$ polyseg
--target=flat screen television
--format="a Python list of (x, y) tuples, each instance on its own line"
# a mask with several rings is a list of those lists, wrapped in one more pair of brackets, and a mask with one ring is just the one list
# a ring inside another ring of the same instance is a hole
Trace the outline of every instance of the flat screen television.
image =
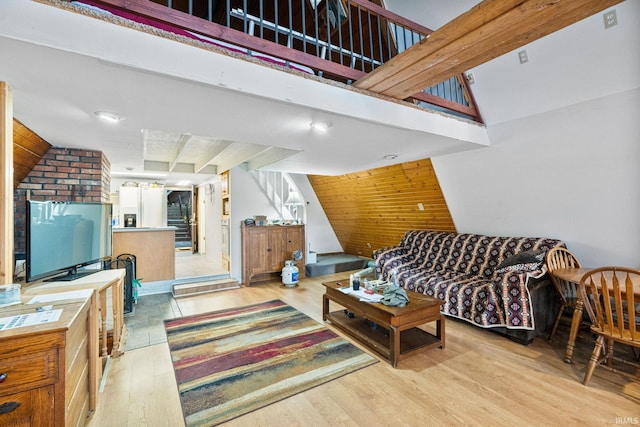
[(50, 277), (54, 280), (73, 280), (88, 274), (95, 273), (95, 270), (78, 271), (83, 267), (98, 263), (112, 255), (112, 205), (108, 203), (94, 203), (39, 201), (27, 201), (26, 240), (26, 278), (27, 282)]

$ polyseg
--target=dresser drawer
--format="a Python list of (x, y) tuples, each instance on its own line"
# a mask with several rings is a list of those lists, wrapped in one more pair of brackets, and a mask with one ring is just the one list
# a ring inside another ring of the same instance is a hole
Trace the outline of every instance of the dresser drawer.
[(25, 354), (18, 357), (0, 359), (0, 375), (6, 376), (0, 384), (0, 396), (50, 384), (52, 384), (56, 381), (57, 349), (51, 349), (46, 351)]

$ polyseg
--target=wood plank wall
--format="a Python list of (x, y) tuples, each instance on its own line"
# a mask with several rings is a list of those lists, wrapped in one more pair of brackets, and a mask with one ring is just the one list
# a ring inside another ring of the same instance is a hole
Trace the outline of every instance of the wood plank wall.
[(14, 231), (12, 174), (13, 154), (11, 143), (12, 139), (13, 129), (12, 119), (13, 115), (13, 96), (10, 87), (6, 82), (0, 81), (0, 195), (0, 285), (13, 283), (13, 235)]
[[(410, 162), (338, 176), (328, 176), (308, 175), (310, 182), (345, 252), (349, 254), (370, 257), (374, 249), (397, 244), (408, 229), (426, 229), (456, 232), (455, 227), (430, 159), (424, 159), (418, 161)], [(424, 210), (419, 210), (418, 203), (423, 204)]]
[(51, 147), (51, 145), (16, 119), (13, 119), (13, 160), (14, 174), (13, 178), (14, 190), (20, 183), (32, 170), (37, 163), (41, 160)]

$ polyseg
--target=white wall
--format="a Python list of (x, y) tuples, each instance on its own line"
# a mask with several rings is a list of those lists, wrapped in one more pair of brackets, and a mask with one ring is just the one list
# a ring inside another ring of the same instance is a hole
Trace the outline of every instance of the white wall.
[(499, 124), (489, 128), (491, 147), (431, 159), (458, 231), (510, 236), (522, 235), (561, 238), (585, 266), (620, 265), (640, 268), (640, 119), (640, 88), (536, 115)]
[(431, 0), (383, 0), (387, 9), (399, 15), (421, 24), (432, 30), (436, 30), (442, 26), (475, 6), (481, 0), (459, 0), (453, 1)]
[(307, 203), (306, 237), (307, 245), (307, 251), (313, 251), (319, 254), (328, 253), (342, 252), (343, 249), (308, 179), (306, 175), (298, 174), (291, 174), (292, 179), (298, 187)]
[(271, 206), (266, 196), (262, 193), (257, 185), (246, 169), (246, 165), (241, 165), (230, 170), (229, 178), (230, 184), (229, 188), (230, 194), (230, 249), (231, 277), (243, 282), (242, 270), (241, 230), (239, 225), (247, 218), (252, 218), (256, 215), (265, 215), (269, 218), (277, 218), (277, 212)]
[[(252, 177), (246, 169), (246, 165), (241, 165), (230, 170), (230, 202), (231, 206), (230, 223), (230, 229), (231, 277), (243, 281), (242, 272), (241, 235), (240, 226), (243, 220), (258, 215), (266, 215), (268, 219), (280, 218), (278, 214)], [(343, 251), (329, 223), (305, 175), (295, 175), (294, 180), (309, 203), (307, 211), (306, 240), (311, 243), (312, 250), (320, 252), (338, 252)]]

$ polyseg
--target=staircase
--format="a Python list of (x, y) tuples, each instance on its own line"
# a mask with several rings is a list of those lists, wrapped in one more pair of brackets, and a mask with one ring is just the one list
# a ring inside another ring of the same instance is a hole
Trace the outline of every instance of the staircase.
[(190, 217), (190, 213), (186, 205), (182, 205), (182, 209), (179, 204), (172, 203), (167, 206), (167, 225), (171, 227), (176, 227), (175, 238), (175, 248), (182, 248), (191, 247), (191, 231), (188, 222), (185, 222), (183, 216)]
[(306, 223), (306, 201), (291, 177), (287, 173), (275, 171), (270, 171), (252, 170), (250, 173), (254, 180), (269, 200), (272, 206), (278, 213), (281, 219), (287, 221), (297, 221), (302, 224)]

